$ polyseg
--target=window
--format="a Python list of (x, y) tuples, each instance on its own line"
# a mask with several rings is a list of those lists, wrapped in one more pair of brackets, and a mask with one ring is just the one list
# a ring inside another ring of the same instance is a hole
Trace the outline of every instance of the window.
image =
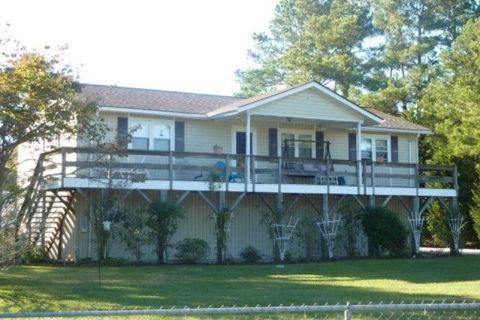
[(376, 139), (375, 142), (375, 150), (376, 148), (375, 156), (377, 162), (381, 162), (388, 161), (388, 141), (384, 139)]
[(149, 128), (148, 124), (144, 123), (136, 123), (134, 131), (132, 135), (132, 149), (141, 150), (148, 150), (149, 148)]
[(312, 153), (312, 135), (301, 134), (298, 136), (299, 152), (299, 157), (302, 158), (312, 158), (313, 154)]
[(170, 128), (169, 126), (161, 125), (155, 125), (153, 128), (153, 150), (162, 151), (169, 151), (170, 149)]
[(132, 149), (139, 150), (148, 150), (148, 138), (134, 137), (132, 139)]
[(372, 158), (372, 139), (366, 138), (362, 138), (361, 145), (361, 158), (364, 159), (371, 160)]
[(168, 151), (172, 149), (171, 132), (171, 126), (164, 124), (160, 124), (153, 122), (136, 122), (132, 121), (133, 128), (135, 128), (132, 134), (132, 138), (130, 148), (138, 150), (145, 150)]
[(362, 159), (367, 160), (371, 160), (379, 162), (389, 161), (389, 146), (390, 144), (388, 138), (370, 138), (362, 138), (361, 145), (361, 155)]
[(314, 155), (313, 151), (314, 149), (314, 138), (313, 134), (301, 133), (284, 132), (280, 134), (281, 156), (285, 157), (289, 157), (312, 158)]

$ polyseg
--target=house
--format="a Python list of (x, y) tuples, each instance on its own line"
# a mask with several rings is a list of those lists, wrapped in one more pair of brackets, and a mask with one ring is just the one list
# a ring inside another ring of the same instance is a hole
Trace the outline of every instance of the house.
[[(241, 249), (250, 245), (258, 249), (266, 260), (273, 258), (273, 239), (264, 218), (269, 212), (286, 212), (295, 219), (307, 216), (333, 228), (342, 206), (349, 205), (358, 209), (370, 206), (387, 206), (400, 214), (411, 228), (414, 247), (418, 249), (424, 214), (432, 199), (438, 198), (451, 212), (455, 211), (458, 185), (455, 166), (419, 164), (419, 136), (433, 133), (426, 128), (376, 110), (362, 108), (316, 82), (309, 82), (247, 99), (234, 97), (95, 85), (84, 85), (82, 94), (98, 102), (101, 116), (113, 130), (108, 140), (133, 132), (127, 149), (121, 157), (110, 156), (110, 167), (103, 162), (91, 161), (94, 151), (84, 140), (60, 141), (55, 150), (44, 153), (36, 168), (37, 184), (32, 178), (32, 185), (39, 195), (26, 223), (30, 239), (56, 258), (77, 260), (97, 257), (90, 213), (93, 204), (105, 188), (122, 189), (126, 205), (143, 206), (156, 199), (173, 201), (185, 208), (186, 217), (180, 221), (173, 243), (187, 237), (205, 239), (210, 245), (210, 261), (215, 257), (215, 224), (211, 216), (226, 209), (230, 214), (226, 257), (238, 260)], [(113, 257), (129, 257), (121, 243), (112, 241), (108, 253)], [(289, 246), (291, 254), (298, 257), (303, 255), (301, 240), (296, 238)], [(340, 236), (329, 253), (334, 256), (345, 255), (345, 250)], [(153, 247), (145, 247), (145, 259), (155, 259)], [(221, 172), (212, 180), (213, 171)], [(21, 152), (32, 152), (26, 146)], [(167, 257), (174, 258), (173, 251)]]

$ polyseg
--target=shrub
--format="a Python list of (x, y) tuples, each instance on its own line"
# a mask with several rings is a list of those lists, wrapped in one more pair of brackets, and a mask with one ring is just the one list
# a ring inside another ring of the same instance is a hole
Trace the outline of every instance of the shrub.
[(348, 257), (357, 257), (360, 253), (363, 235), (362, 232), (362, 221), (359, 212), (350, 206), (347, 205), (340, 208), (339, 211), (342, 217), (339, 235), (342, 239), (343, 246)]
[(151, 203), (147, 211), (147, 226), (150, 230), (150, 235), (153, 239), (156, 246), (157, 259), (159, 264), (165, 263), (166, 251), (171, 238), (177, 229), (177, 220), (183, 217), (183, 209), (175, 204), (174, 203), (158, 201)]
[(34, 247), (29, 248), (27, 252), (24, 254), (23, 258), (23, 262), (28, 265), (35, 264), (39, 264), (51, 262), (51, 260), (47, 254), (42, 250), (38, 248), (33, 246)]
[(316, 222), (315, 218), (309, 216), (301, 218), (294, 232), (300, 241), (300, 244), (304, 250), (304, 257), (307, 262), (313, 260), (315, 252), (319, 250), (320, 245), (319, 236), (320, 234)]
[(185, 239), (177, 243), (176, 248), (177, 251), (176, 256), (179, 260), (185, 263), (195, 263), (206, 258), (209, 248), (208, 244), (205, 240), (199, 239), (185, 238)]
[(121, 240), (126, 246), (129, 251), (134, 255), (137, 263), (139, 263), (143, 256), (142, 247), (147, 244), (151, 243), (152, 239), (148, 233), (145, 226), (149, 217), (145, 209), (141, 208), (142, 209), (123, 210), (119, 212), (118, 217), (119, 222), (113, 225), (114, 234), (118, 235)]
[(448, 215), (444, 208), (443, 208), (438, 200), (434, 200), (431, 204), (426, 215), (426, 230), (430, 233), (431, 237), (431, 243), (430, 245), (442, 247), (445, 247), (449, 245), (450, 235), (450, 228), (448, 222)]
[(408, 232), (406, 227), (400, 219), (398, 215), (386, 208), (380, 207), (373, 208), (368, 208), (362, 216), (362, 223), (366, 234), (368, 238), (368, 253), (369, 257), (377, 257), (381, 255), (382, 251), (388, 250), (391, 256), (400, 256), (406, 254), (406, 249)]
[(260, 259), (261, 261), (261, 257), (257, 249), (256, 249), (252, 246), (247, 246), (242, 250), (240, 254), (244, 261), (250, 264), (252, 264), (257, 263)]
[(101, 265), (103, 266), (114, 267), (118, 267), (131, 265), (131, 263), (128, 259), (116, 257), (118, 258), (115, 258), (109, 257), (101, 261)]

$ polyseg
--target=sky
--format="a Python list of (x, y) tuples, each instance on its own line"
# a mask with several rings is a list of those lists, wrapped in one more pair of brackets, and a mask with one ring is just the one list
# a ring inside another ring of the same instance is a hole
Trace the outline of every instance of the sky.
[(77, 71), (80, 82), (88, 83), (214, 94), (231, 95), (240, 90), (233, 71), (253, 66), (247, 55), (247, 50), (253, 48), (252, 33), (267, 31), (277, 0), (137, 0), (133, 1), (87, 0), (78, 1), (68, 0), (2, 0), (0, 14), (0, 30), (4, 30), (7, 23), (11, 25), (8, 29), (8, 36), (18, 40), (30, 48), (40, 48), (46, 45), (55, 46), (69, 45), (64, 57)]

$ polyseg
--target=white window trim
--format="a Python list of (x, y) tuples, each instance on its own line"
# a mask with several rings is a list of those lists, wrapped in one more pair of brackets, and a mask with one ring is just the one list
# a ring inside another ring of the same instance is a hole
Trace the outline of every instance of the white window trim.
[[(391, 148), (391, 136), (384, 136), (374, 135), (362, 134), (361, 140), (362, 139), (371, 139), (372, 141), (372, 161), (376, 161), (376, 140), (386, 140), (387, 142), (387, 152), (388, 156), (386, 160), (386, 162), (391, 162), (392, 151)], [(362, 151), (361, 148), (361, 142), (360, 145), (360, 152)]]
[[(313, 136), (312, 137), (312, 141), (315, 141), (315, 130), (305, 130), (297, 129), (280, 128), (278, 129), (277, 142), (277, 155), (282, 156), (284, 156), (281, 154), (282, 146), (283, 142), (281, 138), (282, 134), (294, 134), (294, 139), (298, 141), (298, 136), (302, 134), (309, 135)], [(297, 141), (295, 143), (295, 157), (297, 158), (299, 155), (299, 142)], [(312, 142), (312, 159), (317, 157), (316, 156), (316, 150), (315, 143)]]
[[(134, 128), (139, 124), (143, 123), (148, 125), (148, 137), (149, 141), (148, 150), (152, 151), (154, 140), (154, 129), (153, 129), (155, 125), (162, 125), (170, 127), (170, 147), (171, 151), (175, 150), (175, 125), (174, 121), (170, 120), (160, 119), (149, 119), (133, 117), (128, 117), (129, 130)], [(128, 149), (132, 149), (132, 144), (131, 141), (128, 145)], [(135, 137), (135, 133), (133, 133), (132, 136)]]
[[(236, 144), (236, 133), (239, 132), (246, 132), (245, 127), (238, 126), (234, 126), (232, 127), (231, 136), (231, 154), (236, 154), (237, 145)], [(252, 139), (252, 151), (253, 155), (257, 155), (257, 131), (255, 127), (251, 127)]]

